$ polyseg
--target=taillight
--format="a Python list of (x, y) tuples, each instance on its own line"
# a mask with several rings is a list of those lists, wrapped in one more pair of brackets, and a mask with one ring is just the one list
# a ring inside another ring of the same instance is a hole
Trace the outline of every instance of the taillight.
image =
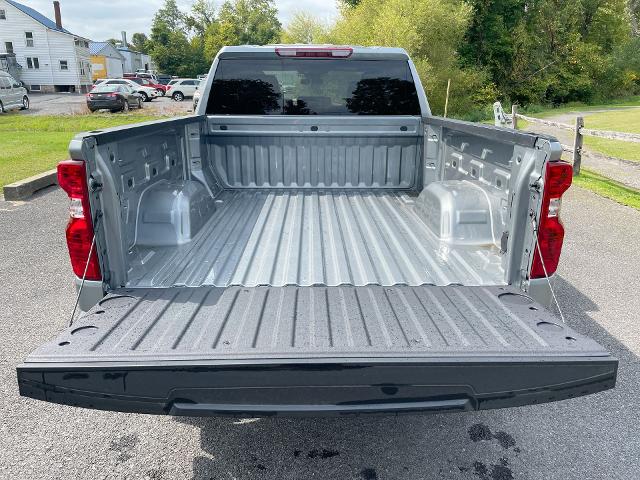
[(353, 49), (349, 47), (277, 47), (275, 50), (276, 54), (281, 57), (294, 57), (317, 58), (347, 58), (351, 56), (353, 52)]
[(83, 161), (75, 160), (67, 160), (59, 163), (57, 168), (58, 182), (61, 188), (68, 194), (70, 201), (70, 218), (66, 230), (67, 244), (73, 270), (76, 276), (81, 277), (86, 274), (85, 279), (90, 280), (101, 280), (101, 273), (95, 246), (91, 251), (94, 233), (91, 218), (85, 165)]
[(564, 228), (560, 220), (559, 215), (562, 196), (570, 186), (572, 182), (572, 168), (571, 164), (561, 161), (548, 162), (546, 166), (542, 205), (538, 227), (538, 240), (544, 263), (544, 268), (537, 246), (535, 249), (530, 278), (545, 278), (545, 266), (547, 275), (552, 275), (557, 270), (564, 238)]

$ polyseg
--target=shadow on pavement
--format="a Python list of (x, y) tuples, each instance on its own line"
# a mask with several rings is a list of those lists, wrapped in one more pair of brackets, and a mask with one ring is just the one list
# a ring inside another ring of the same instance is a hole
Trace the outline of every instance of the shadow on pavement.
[[(618, 358), (625, 373), (619, 380), (616, 390), (556, 403), (511, 409), (453, 414), (384, 416), (355, 416), (307, 418), (275, 417), (259, 419), (176, 417), (175, 421), (199, 427), (202, 454), (193, 459), (193, 479), (298, 479), (302, 478), (379, 480), (384, 479), (465, 479), (498, 480), (553, 478), (590, 478), (591, 473), (604, 467), (600, 456), (627, 458), (640, 448), (619, 439), (634, 435), (634, 418), (640, 404), (634, 393), (639, 375), (638, 357), (612, 336), (588, 315), (599, 307), (564, 279), (557, 277), (555, 285), (564, 313), (570, 326), (602, 343)], [(622, 415), (619, 406), (633, 402)]]

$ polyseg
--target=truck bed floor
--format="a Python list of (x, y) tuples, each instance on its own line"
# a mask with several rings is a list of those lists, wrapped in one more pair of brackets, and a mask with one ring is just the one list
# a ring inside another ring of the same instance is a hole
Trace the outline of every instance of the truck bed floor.
[(133, 250), (128, 287), (166, 287), (174, 285), (195, 286), (207, 285), (223, 287), (233, 285), (252, 286), (370, 285), (412, 285), (433, 284), (496, 285), (505, 284), (499, 251), (494, 246), (476, 247), (451, 247), (441, 244), (415, 211), (415, 198), (400, 192), (312, 191), (236, 190), (224, 192), (219, 198), (215, 214), (190, 243), (175, 247), (137, 247)]
[(408, 286), (370, 287), (216, 287), (119, 290), (109, 295), (54, 341), (36, 350), (27, 362), (81, 360), (122, 361), (196, 359), (219, 360), (276, 359), (345, 358), (476, 357), (599, 356), (605, 353), (597, 343), (572, 331), (540, 306), (512, 287)]

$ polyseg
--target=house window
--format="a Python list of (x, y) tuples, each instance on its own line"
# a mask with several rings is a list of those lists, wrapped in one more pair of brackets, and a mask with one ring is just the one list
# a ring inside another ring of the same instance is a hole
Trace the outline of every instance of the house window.
[(39, 91), (41, 90), (41, 86), (38, 84), (31, 84), (31, 90), (34, 91)]
[(85, 63), (83, 62), (78, 62), (79, 69), (80, 73), (80, 75), (85, 75)]
[(59, 63), (60, 70), (68, 70), (68, 61), (66, 60), (60, 60)]
[(6, 11), (4, 9), (0, 9), (0, 20), (6, 20)]
[(39, 69), (39, 61), (37, 57), (28, 57), (26, 58), (27, 64), (27, 68), (30, 69)]
[(14, 53), (13, 44), (12, 42), (5, 42), (5, 47), (6, 53), (11, 54), (13, 54)]
[(33, 32), (25, 32), (26, 46), (29, 47), (34, 47), (34, 45)]

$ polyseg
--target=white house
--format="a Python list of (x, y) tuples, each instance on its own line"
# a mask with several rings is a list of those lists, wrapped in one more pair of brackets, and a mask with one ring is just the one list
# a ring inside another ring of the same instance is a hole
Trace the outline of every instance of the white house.
[(115, 46), (108, 42), (89, 42), (89, 50), (91, 55), (92, 73), (93, 80), (100, 78), (121, 78), (125, 72), (125, 57), (119, 52)]
[(53, 1), (55, 22), (35, 10), (13, 0), (0, 0), (0, 53), (13, 53), (19, 66), (19, 78), (34, 91), (51, 92), (87, 92), (91, 83), (91, 69), (88, 39), (75, 35), (63, 28), (59, 2)]

